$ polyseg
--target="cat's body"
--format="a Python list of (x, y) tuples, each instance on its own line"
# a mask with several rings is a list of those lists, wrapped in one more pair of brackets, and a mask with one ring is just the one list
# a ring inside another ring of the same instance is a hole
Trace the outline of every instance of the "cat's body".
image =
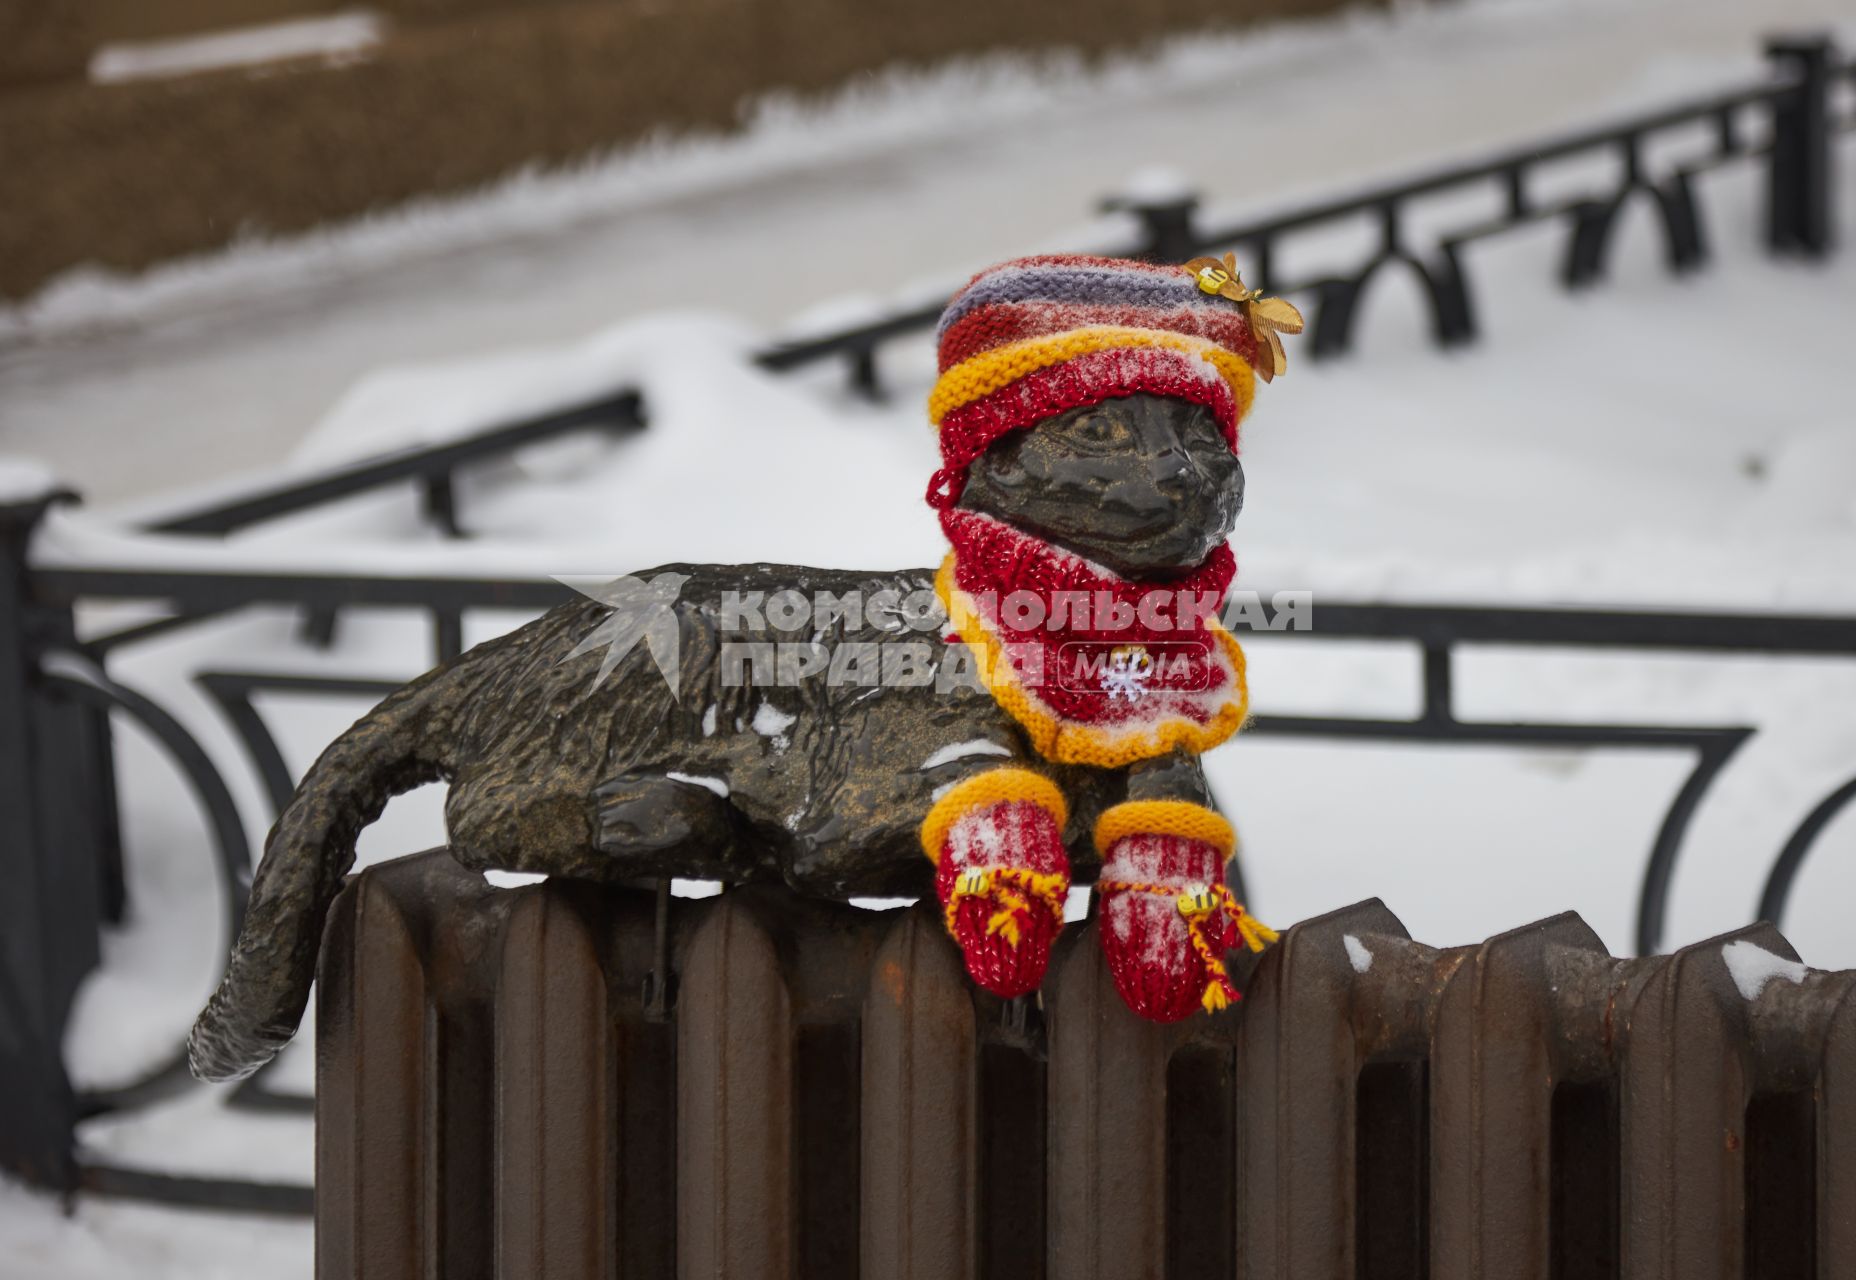
[[(601, 679), (604, 646), (587, 643), (614, 612), (596, 599), (571, 602), (420, 677), (357, 722), (314, 764), (270, 835), (226, 976), (189, 1040), (193, 1070), (205, 1079), (238, 1079), (268, 1060), (296, 1031), (313, 978), (323, 918), (353, 860), (355, 839), (392, 796), (434, 779), (450, 782), (445, 814), (452, 853), (465, 865), (634, 884), (674, 876), (740, 881), (781, 878), (801, 893), (835, 897), (927, 894), (935, 871), (921, 844), (924, 816), (947, 789), (976, 773), (1016, 764), (1049, 778), (1069, 801), (1062, 839), (1078, 881), (1093, 879), (1101, 861), (1089, 835), (1104, 809), (1138, 798), (1211, 806), (1196, 755), (1174, 751), (1112, 769), (1059, 763), (1038, 754), (1024, 728), (980, 683), (944, 626), (912, 627), (901, 602), (932, 597), (932, 571), (861, 572), (751, 563), (737, 566), (671, 565), (635, 577), (675, 587), (678, 689), (674, 697), (650, 644), (636, 641)], [(1224, 542), (1242, 500), (1242, 470), (1204, 408), (1179, 399), (1134, 395), (1066, 413), (1009, 440), (977, 464), (967, 506), (1015, 528), (1058, 533), (1076, 554), (1159, 583)], [(904, 680), (878, 660), (875, 685), (834, 670), (828, 655), (857, 646), (909, 646), (925, 663)], [(856, 595), (864, 606), (850, 619), (814, 615), (786, 631), (769, 610), (739, 607), (785, 591), (808, 601)], [(805, 673), (810, 648), (827, 650), (826, 663)], [(773, 670), (753, 668), (755, 645)]]
[[(932, 571), (860, 572), (762, 564), (739, 566), (669, 565), (637, 576), (686, 578), (673, 605), (680, 639), (679, 692), (675, 698), (645, 644), (632, 647), (605, 681), (595, 685), (600, 649), (568, 657), (608, 612), (592, 599), (567, 606), (463, 656), (421, 698), (460, 705), (440, 711), (449, 740), (447, 822), (454, 854), (468, 866), (632, 882), (671, 875), (726, 880), (782, 879), (802, 893), (828, 897), (918, 895), (928, 890), (932, 867), (921, 855), (918, 827), (935, 794), (973, 772), (1016, 762), (1046, 770), (1073, 801), (1068, 850), (1084, 881), (1098, 861), (1088, 836), (1099, 811), (1128, 797), (1129, 771), (1053, 764), (1038, 757), (1021, 727), (977, 684), (965, 648), (946, 642), (943, 627), (915, 628), (891, 603), (931, 592)], [(863, 616), (777, 629), (762, 602), (779, 593), (864, 602)], [(1145, 794), (1202, 801), (1205, 793), (1196, 757), (1147, 763)]]

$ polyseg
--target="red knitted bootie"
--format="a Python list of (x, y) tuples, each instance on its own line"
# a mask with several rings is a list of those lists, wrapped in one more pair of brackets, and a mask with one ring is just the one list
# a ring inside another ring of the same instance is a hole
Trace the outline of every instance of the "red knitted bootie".
[(1230, 825), (1213, 811), (1188, 802), (1139, 800), (1111, 808), (1098, 821), (1095, 840), (1105, 862), (1097, 885), (1101, 941), (1109, 968), (1124, 1002), (1139, 1016), (1162, 1024), (1181, 1020), (1200, 1008), (1215, 1012), (1238, 998), (1222, 957), (1241, 940), (1254, 951), (1275, 940), (1276, 934), (1249, 916), (1224, 884), (1223, 868), (1235, 845)]
[(1058, 788), (1040, 775), (1018, 768), (1000, 768), (966, 779), (941, 796), (922, 826), (923, 849), (937, 865), (936, 888), (949, 932), (961, 946), (969, 974), (983, 988), (1005, 999), (1035, 991), (1043, 979), (1053, 942), (1061, 928), (1071, 872), (1061, 838), (1067, 810)]

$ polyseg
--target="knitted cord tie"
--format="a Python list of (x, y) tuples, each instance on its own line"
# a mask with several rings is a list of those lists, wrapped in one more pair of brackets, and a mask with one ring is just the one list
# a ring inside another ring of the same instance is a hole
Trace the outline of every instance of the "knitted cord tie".
[(926, 495), (926, 500), (930, 506), (938, 510), (952, 506), (960, 497), (967, 479), (966, 468), (949, 466), (937, 470), (931, 479)]
[(1039, 873), (1019, 868), (991, 868), (966, 871), (959, 875), (945, 905), (945, 920), (948, 931), (958, 937), (956, 922), (959, 905), (968, 898), (980, 898), (996, 904), (997, 908), (987, 921), (986, 935), (1000, 934), (1014, 948), (1021, 940), (1020, 914), (1028, 920), (1037, 904), (1048, 910), (1061, 927), (1068, 881), (1063, 873)]
[(1096, 885), (1098, 893), (1128, 892), (1173, 898), (1182, 917), (1187, 921), (1189, 939), (1208, 976), (1200, 1004), (1210, 1013), (1224, 1008), (1239, 997), (1220, 955), (1227, 916), (1250, 951), (1259, 952), (1278, 939), (1278, 933), (1248, 914), (1225, 884), (1191, 885), (1183, 893), (1175, 886), (1152, 882), (1101, 880)]

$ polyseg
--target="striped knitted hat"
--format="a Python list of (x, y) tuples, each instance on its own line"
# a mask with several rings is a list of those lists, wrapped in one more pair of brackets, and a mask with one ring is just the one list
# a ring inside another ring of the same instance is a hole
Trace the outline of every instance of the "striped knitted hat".
[(929, 487), (928, 503), (940, 508), (958, 499), (970, 466), (998, 437), (1072, 408), (1141, 392), (1193, 400), (1212, 411), (1235, 452), (1238, 426), (1252, 399), (1259, 346), (1244, 306), (1203, 287), (1193, 268), (1077, 255), (1046, 255), (1012, 260), (977, 274), (951, 301), (937, 325), (940, 375), (930, 396), (929, 413), (938, 429), (944, 464)]

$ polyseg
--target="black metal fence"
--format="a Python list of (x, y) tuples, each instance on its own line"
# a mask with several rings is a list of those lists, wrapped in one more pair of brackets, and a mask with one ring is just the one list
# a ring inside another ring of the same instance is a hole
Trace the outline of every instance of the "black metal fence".
[[(246, 670), (198, 670), (193, 678), (225, 714), (247, 759), (215, 760), (168, 708), (107, 674), (110, 655), (176, 630), (263, 604), (300, 609), (310, 639), (328, 639), (345, 609), (417, 609), (431, 618), (434, 659), (458, 653), (468, 610), (542, 610), (566, 598), (566, 588), (540, 580), (155, 569), (106, 563), (35, 563), (30, 537), (55, 495), (0, 506), (0, 804), (8, 815), (0, 860), (0, 1163), (40, 1183), (262, 1209), (306, 1209), (308, 1190), (81, 1166), (72, 1145), (80, 1117), (143, 1104), (189, 1085), (178, 1053), (132, 1085), (82, 1096), (70, 1086), (59, 1049), (74, 990), (97, 961), (100, 930), (123, 919), (124, 893), (110, 728), (112, 714), (139, 723), (172, 758), (208, 818), (231, 927), (241, 918), (251, 862), (250, 842), (227, 783), (227, 770), (249, 770), (277, 809), (295, 781), (253, 698), (266, 691), (348, 698), (387, 692), (384, 681)], [(1822, 257), (1834, 244), (1832, 137), (1856, 121), (1833, 108), (1833, 87), (1856, 79), (1825, 40), (1774, 43), (1775, 77), (1687, 104), (1236, 226), (1200, 228), (1192, 200), (1130, 206), (1144, 228), (1143, 243), (1104, 248), (1178, 260), (1212, 248), (1243, 247), (1273, 291), (1312, 293), (1315, 351), (1330, 355), (1348, 346), (1361, 294), (1384, 267), (1404, 267), (1422, 279), (1439, 342), (1461, 342), (1476, 332), (1465, 249), (1479, 240), (1532, 222), (1559, 221), (1568, 229), (1562, 282), (1581, 286), (1599, 277), (1620, 206), (1642, 196), (1657, 207), (1672, 269), (1694, 269), (1708, 252), (1694, 178), (1733, 160), (1764, 158), (1769, 249)], [(1450, 700), (1454, 659), (1467, 648), (1491, 643), (1582, 650), (1856, 656), (1856, 617), (1322, 603), (1312, 637), (1399, 641), (1422, 655), (1425, 706), (1416, 718), (1258, 716), (1254, 733), (1397, 742), (1639, 747), (1689, 753), (1694, 768), (1669, 805), (1641, 877), (1636, 943), (1643, 953), (1660, 948), (1668, 891), (1687, 828), (1709, 786), (1756, 728), (1744, 724), (1496, 723), (1459, 719)], [(148, 531), (209, 537), (387, 485), (415, 484), (430, 518), (452, 537), (468, 533), (451, 479), (458, 469), (566, 430), (639, 430), (649, 417), (637, 394), (624, 391), (567, 411), (486, 429), (463, 439), (255, 488), (234, 498), (149, 521)], [(896, 337), (932, 327), (937, 311), (918, 310), (761, 354), (772, 369), (846, 359), (857, 387), (878, 391), (877, 350)], [(1379, 249), (1354, 270), (1307, 280), (1275, 280), (1273, 260), (1287, 237), (1359, 216), (1379, 220)], [(1501, 216), (1448, 234), (1427, 252), (1413, 249), (1404, 212), (1419, 197), (1491, 184), (1506, 194)], [(1619, 184), (1576, 200), (1531, 199), (1530, 174), (1551, 160), (1610, 151), (1624, 156)], [(1856, 794), (1856, 779), (1822, 799), (1772, 861), (1759, 913), (1777, 922), (1793, 879), (1820, 832)], [(1642, 154), (1650, 136), (1700, 122), (1713, 126), (1714, 148), (1682, 164), (1654, 173)], [(96, 635), (80, 635), (75, 605), (109, 600), (160, 602), (163, 617)], [(307, 1111), (311, 1100), (274, 1092), (261, 1074), (234, 1095), (235, 1106)]]
[[(1649, 200), (1658, 215), (1668, 269), (1683, 274), (1704, 265), (1710, 250), (1696, 180), (1737, 161), (1763, 158), (1767, 166), (1766, 239), (1772, 252), (1822, 258), (1834, 246), (1832, 136), (1856, 127), (1856, 111), (1839, 111), (1832, 92), (1839, 81), (1856, 81), (1854, 65), (1840, 61), (1828, 38), (1774, 39), (1766, 48), (1774, 70), (1769, 78), (1601, 126), (1540, 140), (1344, 195), (1234, 223), (1204, 226), (1192, 194), (1157, 200), (1111, 198), (1103, 208), (1133, 214), (1141, 227), (1138, 239), (1094, 247), (1093, 252), (1179, 263), (1208, 252), (1239, 251), (1250, 283), (1271, 292), (1313, 299), (1308, 342), (1316, 358), (1347, 351), (1366, 288), (1389, 269), (1409, 271), (1422, 286), (1434, 339), (1443, 347), (1469, 342), (1478, 332), (1468, 251), (1485, 241), (1534, 224), (1559, 223), (1567, 234), (1559, 275), (1566, 288), (1588, 287), (1603, 278), (1620, 213), (1630, 200)], [(881, 394), (878, 351), (896, 338), (933, 329), (942, 308), (937, 304), (903, 309), (867, 323), (774, 346), (759, 356), (765, 368), (787, 369), (834, 359), (847, 361), (852, 387), (870, 396)], [(1353, 268), (1302, 278), (1284, 276), (1276, 267), (1285, 243), (1363, 219), (1378, 224), (1378, 245)], [(1496, 193), (1502, 206), (1493, 216), (1456, 225), (1425, 246), (1410, 230), (1412, 208), (1427, 198)], [(1557, 163), (1609, 156), (1618, 160), (1616, 178), (1577, 195), (1543, 199), (1535, 194), (1540, 172)], [(1712, 140), (1683, 159), (1656, 165), (1647, 155), (1652, 143), (1701, 126)]]

